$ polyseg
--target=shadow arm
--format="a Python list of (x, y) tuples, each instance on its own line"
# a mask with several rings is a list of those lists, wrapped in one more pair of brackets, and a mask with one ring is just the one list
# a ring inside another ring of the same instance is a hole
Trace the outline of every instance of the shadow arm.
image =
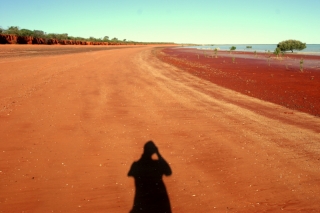
[(159, 161), (161, 164), (161, 166), (163, 170), (164, 175), (169, 176), (172, 174), (172, 171), (169, 165), (166, 161), (161, 155), (158, 151), (157, 154)]

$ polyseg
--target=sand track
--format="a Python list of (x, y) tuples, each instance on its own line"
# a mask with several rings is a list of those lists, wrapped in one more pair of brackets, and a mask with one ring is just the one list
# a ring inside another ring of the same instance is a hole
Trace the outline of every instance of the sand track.
[(134, 181), (126, 175), (133, 161), (138, 160), (145, 142), (153, 139), (160, 152), (170, 165), (173, 172), (172, 176), (164, 178), (173, 212), (318, 212), (320, 208), (320, 119), (304, 113), (284, 114), (287, 109), (281, 106), (259, 100), (218, 86), (158, 60), (152, 47), (141, 47), (95, 51), (85, 51), (75, 54), (54, 54), (42, 56), (0, 58), (0, 142), (0, 177), (1, 181), (0, 212), (129, 212), (132, 206), (134, 194)]

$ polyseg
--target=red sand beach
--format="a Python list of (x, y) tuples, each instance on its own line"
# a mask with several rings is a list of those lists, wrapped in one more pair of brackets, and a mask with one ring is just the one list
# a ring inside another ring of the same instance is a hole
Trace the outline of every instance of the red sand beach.
[[(131, 165), (140, 159), (146, 141), (153, 140), (166, 163), (167, 171), (161, 181), (161, 188), (167, 192), (166, 199), (167, 209), (171, 209), (173, 213), (244, 212), (320, 212), (320, 168), (319, 69), (318, 57), (312, 56), (289, 55), (282, 62), (272, 58), (269, 66), (265, 55), (261, 54), (257, 56), (240, 53), (218, 52), (218, 58), (206, 58), (189, 49), (162, 49), (166, 47), (147, 46), (116, 48), (101, 46), (0, 45), (0, 213), (84, 212), (107, 212), (118, 213), (129, 212), (133, 207), (136, 189)], [(304, 57), (304, 73), (299, 72), (299, 57)]]

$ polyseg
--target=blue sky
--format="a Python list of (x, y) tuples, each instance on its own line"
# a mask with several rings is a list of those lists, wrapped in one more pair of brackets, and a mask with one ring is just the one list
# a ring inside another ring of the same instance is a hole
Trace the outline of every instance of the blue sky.
[(274, 44), (286, 39), (296, 39), (309, 44), (320, 43), (320, 10), (320, 0), (210, 0), (199, 0), (195, 1), (181, 0), (111, 0), (56, 0), (52, 1), (40, 0), (0, 0), (0, 27), (16, 26), (32, 30), (42, 30), (48, 33), (67, 33), (72, 36), (88, 37), (92, 36), (98, 38), (106, 36), (129, 40), (150, 42), (157, 41), (183, 43), (214, 44)]

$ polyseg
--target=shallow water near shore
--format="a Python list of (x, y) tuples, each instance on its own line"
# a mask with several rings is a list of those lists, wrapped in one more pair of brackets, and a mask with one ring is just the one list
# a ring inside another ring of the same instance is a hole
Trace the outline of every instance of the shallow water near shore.
[[(188, 46), (188, 48), (205, 49), (213, 49), (217, 48), (221, 50), (230, 50), (231, 45), (236, 47), (236, 49), (235, 51), (244, 51), (255, 52), (253, 51), (262, 52), (269, 52), (267, 51), (273, 52), (274, 50), (277, 46), (277, 44), (220, 44), (215, 44), (217, 45), (213, 45), (193, 46)], [(307, 47), (304, 50), (300, 51), (296, 51), (295, 49), (294, 53), (301, 53), (316, 54), (320, 54), (320, 44), (306, 44)], [(249, 46), (251, 46), (251, 48), (246, 48)]]

